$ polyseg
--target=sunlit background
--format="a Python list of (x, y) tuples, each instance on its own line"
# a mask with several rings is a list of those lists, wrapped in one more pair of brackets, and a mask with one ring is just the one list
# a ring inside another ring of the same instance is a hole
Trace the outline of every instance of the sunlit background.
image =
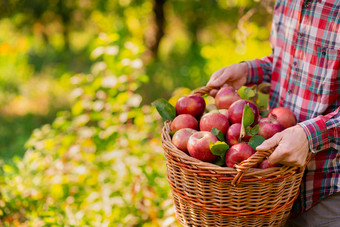
[(222, 67), (238, 62), (268, 55), (271, 51), (269, 41), (273, 1), (235, 0), (15, 0), (1, 0), (0, 6), (0, 226), (176, 226), (169, 185), (166, 180), (166, 168), (160, 141), (161, 119), (150, 104), (154, 100), (161, 97), (174, 100), (196, 88), (205, 85), (212, 73)]

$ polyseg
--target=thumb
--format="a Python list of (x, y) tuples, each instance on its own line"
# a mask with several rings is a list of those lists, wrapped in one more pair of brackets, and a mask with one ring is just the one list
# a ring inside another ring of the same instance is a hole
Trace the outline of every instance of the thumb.
[(270, 138), (266, 140), (260, 145), (257, 147), (256, 148), (257, 151), (265, 151), (270, 149), (278, 145), (280, 140), (281, 140), (281, 135), (282, 134), (278, 133), (276, 134)]

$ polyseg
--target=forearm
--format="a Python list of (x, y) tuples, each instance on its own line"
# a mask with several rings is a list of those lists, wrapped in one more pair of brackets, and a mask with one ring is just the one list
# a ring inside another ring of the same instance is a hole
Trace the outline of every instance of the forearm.
[(302, 126), (306, 133), (309, 143), (310, 149), (312, 153), (317, 153), (328, 149), (331, 147), (339, 151), (340, 149), (340, 106), (335, 111), (326, 115), (322, 115), (312, 119), (299, 123), (300, 126)]

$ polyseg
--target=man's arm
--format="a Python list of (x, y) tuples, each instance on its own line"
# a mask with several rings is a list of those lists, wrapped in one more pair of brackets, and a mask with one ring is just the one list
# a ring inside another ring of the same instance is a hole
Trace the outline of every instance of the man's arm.
[(270, 82), (271, 74), (272, 74), (273, 62), (273, 55), (269, 55), (260, 59), (256, 59), (249, 61), (244, 61), (247, 63), (248, 67), (248, 71), (247, 84), (259, 84), (264, 81), (266, 82)]
[(315, 153), (326, 150), (331, 147), (339, 151), (340, 149), (340, 106), (335, 111), (326, 115), (322, 115), (312, 119), (299, 123), (300, 126), (304, 129), (308, 139), (311, 152)]

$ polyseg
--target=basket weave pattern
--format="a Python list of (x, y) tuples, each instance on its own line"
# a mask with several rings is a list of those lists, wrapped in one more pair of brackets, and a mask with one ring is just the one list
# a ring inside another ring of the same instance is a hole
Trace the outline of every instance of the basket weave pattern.
[[(222, 167), (195, 159), (177, 148), (172, 144), (170, 134), (170, 121), (165, 121), (162, 133), (162, 143), (166, 159), (167, 169), (167, 178), (171, 188), (177, 220), (184, 226), (238, 226), (284, 226), (293, 204), (299, 193), (299, 188), (303, 174), (305, 168), (283, 166), (266, 169), (250, 168), (256, 165), (259, 161), (271, 154), (272, 150), (265, 152), (257, 152), (251, 157), (234, 168)], [(208, 93), (209, 89), (205, 89), (201, 94)]]

